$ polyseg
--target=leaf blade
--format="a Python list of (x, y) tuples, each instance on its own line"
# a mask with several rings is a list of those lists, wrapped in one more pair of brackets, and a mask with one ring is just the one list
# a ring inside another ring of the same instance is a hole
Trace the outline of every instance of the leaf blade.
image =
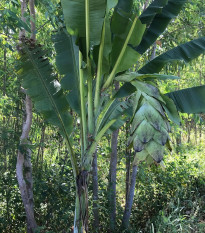
[(168, 93), (166, 95), (173, 100), (178, 110), (179, 111), (183, 113), (204, 113), (205, 111), (205, 85), (201, 86), (200, 86), (184, 89)]
[(149, 62), (138, 71), (138, 72), (143, 74), (148, 73), (157, 73), (161, 71), (164, 66), (168, 63), (173, 63), (171, 62), (179, 61), (188, 62), (196, 58), (202, 54), (205, 50), (205, 37), (201, 37), (201, 38), (196, 39), (180, 45), (160, 55)]

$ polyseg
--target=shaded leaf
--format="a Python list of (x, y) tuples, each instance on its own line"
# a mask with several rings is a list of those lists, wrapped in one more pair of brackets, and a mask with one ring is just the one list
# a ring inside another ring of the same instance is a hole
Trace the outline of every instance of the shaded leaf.
[[(162, 11), (154, 16), (149, 27), (146, 31), (139, 46), (135, 49), (141, 54), (143, 54), (156, 40), (164, 31), (172, 19), (178, 15), (183, 6), (186, 2), (186, 0), (169, 0), (167, 4), (163, 7)], [(165, 2), (164, 1), (159, 5), (163, 6)], [(150, 73), (152, 72), (147, 72)]]
[[(68, 0), (61, 0), (66, 26), (70, 34), (74, 35), (78, 35), (80, 37), (86, 37), (85, 14), (85, 0), (74, 0), (76, 1)], [(102, 27), (106, 9), (106, 1), (104, 0), (89, 0), (89, 8), (90, 30), (90, 45), (96, 45), (100, 43), (100, 39)]]
[(168, 0), (154, 0), (143, 12), (140, 16), (139, 18), (144, 25), (145, 23), (148, 28), (153, 19), (156, 15), (157, 13), (161, 13), (164, 6), (167, 4)]
[(169, 63), (172, 63), (176, 61), (190, 62), (191, 60), (196, 58), (202, 54), (205, 50), (205, 37), (201, 37), (203, 38), (196, 39), (186, 43), (178, 46), (160, 55), (149, 62), (138, 71), (140, 73), (145, 73), (143, 74), (150, 73), (156, 73), (160, 72), (165, 65)]
[(51, 67), (47, 58), (45, 58), (45, 53), (42, 51), (40, 46), (36, 46), (35, 48), (30, 48), (25, 46), (23, 50), (24, 53), (21, 56), (21, 64), (18, 73), (23, 80), (23, 86), (26, 90), (27, 93), (31, 98), (34, 103), (34, 106), (38, 112), (42, 113), (46, 120), (47, 120), (54, 125), (59, 127), (62, 134), (69, 140), (69, 136), (72, 129), (72, 118), (68, 112), (69, 106), (61, 88), (60, 84), (56, 81), (52, 71)]
[(173, 100), (178, 110), (179, 111), (183, 113), (204, 113), (205, 111), (205, 85), (201, 86), (200, 86), (184, 89), (168, 93), (166, 95)]
[(60, 74), (65, 75), (61, 82), (62, 88), (69, 93), (66, 96), (67, 99), (71, 107), (79, 114), (80, 112), (80, 97), (78, 83), (78, 50), (74, 43), (74, 38), (71, 37), (65, 30), (61, 29), (57, 34), (52, 37), (52, 39), (55, 45), (56, 53), (56, 64)]
[(171, 75), (157, 74), (141, 74), (134, 72), (128, 72), (130, 73), (126, 73), (121, 75), (116, 76), (115, 79), (116, 81), (129, 82), (133, 81), (134, 79), (138, 79), (143, 80), (141, 79), (146, 79), (146, 81), (154, 79), (162, 80), (171, 79), (180, 79), (180, 77)]

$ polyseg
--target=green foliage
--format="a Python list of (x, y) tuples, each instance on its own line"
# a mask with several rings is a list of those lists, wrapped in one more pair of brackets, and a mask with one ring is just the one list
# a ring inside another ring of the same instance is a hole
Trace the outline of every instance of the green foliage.
[(162, 54), (146, 64), (146, 65), (139, 70), (139, 73), (156, 73), (160, 72), (165, 65), (165, 64), (169, 63), (173, 63), (177, 61), (189, 62), (193, 59), (197, 58), (202, 52), (205, 48), (205, 36), (201, 38), (197, 39), (178, 46)]
[(204, 92), (205, 85), (202, 86), (194, 87), (180, 90), (173, 92), (168, 93), (168, 95), (174, 102), (178, 110), (183, 113), (203, 113), (205, 110), (204, 102), (205, 96), (205, 90)]
[[(71, 1), (62, 0), (61, 2), (65, 19), (65, 22), (68, 30), (71, 35), (76, 35), (82, 38), (86, 38), (86, 27), (85, 22), (87, 15), (86, 15), (88, 12), (88, 16), (90, 21), (90, 26), (88, 30), (90, 30), (90, 45), (95, 45), (100, 43), (101, 32), (106, 8), (106, 1), (104, 0), (90, 0), (87, 7), (86, 5), (88, 1), (83, 0)], [(86, 12), (85, 10), (86, 7)]]
[(204, 205), (205, 177), (203, 172), (204, 166), (204, 154), (201, 146), (200, 146), (187, 149), (183, 147), (180, 155), (174, 154), (171, 156), (166, 156), (166, 170), (164, 171), (154, 165), (150, 168), (146, 168), (141, 164), (136, 186), (136, 197), (134, 202), (133, 215), (131, 221), (131, 227), (137, 223), (139, 228), (131, 228), (130, 232), (155, 232), (193, 232), (191, 231), (200, 232), (204, 231), (203, 219), (204, 217)]
[[(69, 106), (61, 89), (60, 85), (53, 75), (51, 67), (48, 60), (45, 56), (44, 52), (41, 50), (40, 46), (35, 46), (28, 43), (23, 49), (21, 57), (21, 67), (18, 72), (19, 76), (23, 79), (23, 86), (26, 90), (27, 93), (35, 103), (35, 107), (39, 112), (43, 114), (46, 119), (51, 123), (59, 127), (63, 135), (68, 139), (70, 133), (72, 129), (72, 119), (68, 111)], [(39, 92), (42, 94), (39, 96)]]
[[(19, 4), (15, 1), (5, 1), (1, 3), (0, 38), (2, 47), (0, 65), (0, 83), (3, 91), (0, 95), (0, 135), (2, 139), (0, 143), (0, 212), (0, 232), (25, 232), (25, 216), (15, 178), (16, 151), (18, 147), (21, 131), (23, 107), (23, 95), (20, 91), (20, 80), (23, 76), (24, 86), (33, 99), (35, 107), (31, 136), (33, 160), (35, 211), (40, 232), (63, 232), (73, 225), (75, 192), (72, 167), (68, 159), (67, 147), (55, 127), (46, 125), (36, 111), (42, 113), (47, 121), (58, 127), (72, 144), (76, 159), (80, 168), (85, 168), (85, 160), (90, 167), (93, 153), (98, 142), (99, 164), (99, 202), (102, 233), (107, 231), (109, 219), (107, 198), (109, 194), (107, 187), (110, 146), (110, 137), (108, 133), (123, 126), (128, 119), (132, 120), (133, 145), (136, 151), (146, 146), (146, 154), (141, 153), (141, 158), (145, 158), (149, 152), (149, 159), (160, 162), (164, 145), (168, 139), (169, 125), (166, 114), (174, 123), (179, 123), (179, 118), (172, 100), (158, 92), (158, 86), (163, 93), (173, 91), (185, 85), (201, 85), (203, 74), (202, 62), (190, 64), (188, 72), (183, 72), (180, 67), (181, 63), (176, 66), (177, 61), (189, 61), (199, 56), (204, 50), (204, 37), (172, 48), (179, 44), (203, 35), (203, 23), (201, 18), (195, 23), (196, 17), (192, 14), (200, 10), (200, 2), (190, 4), (181, 14), (182, 23), (173, 20), (186, 1), (156, 0), (140, 15), (133, 9), (133, 1), (113, 0), (103, 1), (90, 1), (85, 10), (85, 1), (62, 1), (62, 6), (54, 1), (36, 1), (38, 15), (36, 35), (41, 44), (45, 44), (44, 49), (48, 49), (49, 58), (45, 58), (45, 53), (39, 45), (33, 48), (28, 45), (23, 48), (21, 72), (21, 77), (17, 79), (14, 69), (17, 57), (11, 55), (18, 41), (18, 33), (16, 28), (26, 29), (29, 34), (28, 23), (30, 19), (26, 14), (26, 24), (19, 19), (20, 11)], [(138, 175), (137, 194), (134, 205), (130, 231), (159, 232), (176, 232), (181, 228), (187, 233), (191, 227), (196, 232), (203, 232), (204, 210), (204, 180), (202, 160), (197, 157), (190, 162), (188, 157), (197, 155), (200, 151), (182, 148), (178, 142), (173, 147), (184, 153), (180, 158), (176, 155), (165, 158), (167, 168), (164, 172), (155, 166), (145, 167), (144, 163), (140, 164), (140, 171)], [(117, 186), (118, 195), (117, 200), (117, 225), (119, 226), (124, 204), (124, 196), (125, 155), (127, 143), (123, 133), (124, 127), (120, 134)], [(182, 131), (182, 144), (190, 137), (193, 142), (196, 134), (201, 140), (204, 133), (204, 124), (196, 125), (193, 116), (183, 115), (183, 128), (173, 127), (172, 141), (175, 142)], [(182, 90), (180, 96), (186, 109), (178, 108), (187, 113), (191, 103), (197, 113), (203, 107), (204, 86), (193, 89)], [(159, 39), (156, 52), (159, 56), (143, 66), (149, 59), (149, 48), (172, 20), (171, 26)], [(53, 46), (49, 37), (54, 27), (57, 31), (53, 37), (56, 53), (52, 52)], [(112, 85), (114, 79), (120, 82), (120, 88), (117, 92)], [(66, 26), (70, 35), (65, 30), (62, 12), (63, 7)], [(94, 129), (94, 135), (88, 124), (90, 119)], [(155, 74), (163, 69), (168, 75)], [(136, 163), (136, 158), (133, 154), (130, 159)], [(174, 80), (183, 75), (186, 79)], [(186, 28), (187, 33), (185, 37), (182, 28)], [(60, 75), (56, 75), (55, 65), (56, 65)], [(83, 140), (87, 140), (87, 145), (83, 146)], [(79, 78), (82, 78), (81, 89), (79, 83)], [(136, 91), (142, 95), (137, 98)], [(128, 73), (136, 70), (140, 73)], [(107, 137), (100, 142), (103, 135)], [(95, 103), (94, 109), (89, 107)], [(56, 64), (53, 58), (56, 54)], [(131, 97), (136, 99), (131, 103)], [(49, 65), (55, 63), (54, 68)], [(203, 120), (203, 115), (198, 116)]]
[[(39, 232), (60, 232), (66, 229), (70, 229), (73, 224), (75, 195), (72, 170), (71, 168), (71, 164), (66, 162), (64, 158), (67, 153), (61, 153), (61, 158), (55, 160), (55, 163), (49, 164), (45, 161), (41, 164), (34, 165), (33, 169), (34, 186), (35, 208), (35, 216), (38, 223), (42, 230)], [(26, 228), (25, 225), (25, 216), (21, 198), (15, 177), (15, 160), (11, 166), (11, 172), (7, 172), (2, 175), (0, 179), (1, 188), (0, 189), (0, 211), (1, 215), (0, 222), (0, 231), (4, 233), (9, 231), (18, 233), (25, 232)], [(52, 139), (52, 142), (56, 144), (58, 142)], [(35, 164), (35, 161), (32, 162)]]
[[(44, 116), (53, 123), (59, 126), (62, 133), (69, 140), (68, 134), (71, 129), (71, 118), (65, 115), (66, 110), (68, 110), (67, 100), (71, 108), (77, 112), (81, 118), (82, 134), (81, 142), (83, 143), (82, 152), (86, 158), (82, 161), (92, 161), (91, 155), (95, 146), (103, 135), (102, 132), (111, 131), (123, 125), (129, 114), (130, 111), (126, 111), (128, 104), (117, 100), (119, 93), (109, 98), (100, 98), (100, 90), (104, 93), (108, 93), (114, 78), (119, 72), (123, 72), (130, 68), (137, 61), (140, 56), (134, 49), (135, 47), (143, 53), (157, 38), (164, 30), (172, 18), (176, 16), (186, 1), (154, 1), (138, 19), (136, 12), (132, 12), (133, 1), (118, 1), (110, 20), (108, 16), (110, 8), (106, 8), (106, 2), (96, 3), (89, 1), (80, 1), (74, 3), (71, 1), (62, 1), (62, 7), (64, 14), (65, 22), (68, 32), (72, 35), (68, 35), (64, 28), (59, 30), (58, 34), (53, 37), (57, 54), (56, 63), (58, 69), (61, 75), (65, 75), (61, 82), (62, 87), (61, 96), (64, 100), (56, 103), (51, 97), (56, 96), (54, 89), (45, 99), (49, 101), (43, 106), (51, 106), (56, 117), (52, 120), (51, 114), (45, 114), (46, 109), (37, 109), (44, 112)], [(159, 72), (168, 61), (173, 60), (181, 60), (188, 61), (200, 55), (204, 50), (204, 38), (201, 38), (175, 48), (159, 56), (138, 71), (147, 75), (147, 70), (151, 73)], [(160, 115), (153, 115), (153, 109), (146, 106), (147, 115), (152, 115), (151, 119), (148, 116), (143, 122), (147, 125), (153, 125), (159, 118), (163, 122), (165, 119), (159, 117), (166, 110), (171, 119), (178, 123), (179, 121), (171, 100), (166, 99), (166, 106), (160, 110)], [(157, 92), (154, 87), (149, 84), (145, 85), (138, 80), (143, 77), (138, 76), (136, 82), (131, 79), (125, 79), (126, 82), (130, 81), (137, 91), (145, 92), (150, 101), (154, 98), (163, 102), (163, 100)], [(40, 61), (36, 62), (29, 64), (31, 72), (39, 68), (39, 72), (35, 73), (39, 76), (41, 67)], [(42, 74), (39, 83), (43, 83), (44, 89), (48, 92), (46, 88), (51, 80), (47, 77), (48, 83), (42, 82), (43, 78)], [(148, 149), (149, 155), (154, 148), (155, 152), (158, 145), (152, 143)], [(136, 130), (133, 139), (135, 138), (135, 144), (139, 143), (138, 134), (140, 130)], [(161, 75), (154, 74), (150, 79), (157, 78), (169, 78)], [(156, 153), (153, 152), (156, 161), (161, 161), (163, 150), (160, 148), (160, 159), (156, 159)], [(35, 55), (43, 56), (38, 48), (36, 48)], [(26, 80), (26, 65), (22, 67), (25, 71), (22, 76)], [(27, 59), (33, 59), (29, 53), (29, 49), (27, 49)], [(144, 44), (148, 36), (151, 41), (145, 46)], [(50, 69), (48, 63), (44, 63), (44, 69)], [(166, 128), (166, 134), (164, 131), (162, 138), (166, 138), (168, 132)], [(60, 89), (60, 85), (55, 80), (54, 85)], [(76, 160), (76, 156), (71, 152), (72, 160)], [(74, 43), (75, 39), (73, 35), (77, 38), (76, 43), (79, 47), (79, 50)], [(87, 134), (92, 136), (95, 139), (89, 140)], [(146, 26), (141, 20), (147, 22), (147, 29), (145, 32)], [(93, 86), (95, 91), (95, 96), (93, 99)], [(159, 135), (154, 137), (159, 142)], [(105, 53), (108, 57), (104, 63)], [(97, 73), (95, 79), (95, 69), (97, 66)], [(34, 102), (42, 97), (37, 97), (37, 99), (33, 98)], [(135, 101), (132, 107), (136, 110)], [(30, 84), (30, 80), (24, 81)], [(152, 130), (148, 126), (147, 131)], [(69, 147), (71, 151), (71, 145), (69, 141)], [(150, 81), (144, 79), (145, 83)], [(159, 25), (159, 21), (164, 23)], [(115, 5), (113, 2), (108, 4)], [(149, 68), (155, 69), (150, 71)], [(47, 76), (51, 75), (51, 71)], [(160, 140), (164, 142), (168, 140)], [(92, 143), (90, 141), (96, 141)]]
[(52, 39), (55, 45), (56, 55), (56, 65), (60, 74), (62, 75), (66, 75), (61, 82), (61, 85), (63, 89), (67, 92), (66, 98), (68, 102), (72, 109), (74, 109), (79, 115), (80, 111), (80, 104), (79, 91), (78, 82), (79, 78), (78, 65), (78, 59), (79, 61), (78, 52), (79, 52), (77, 47), (74, 43), (73, 38), (65, 30), (60, 30), (57, 34), (52, 37)]
[[(153, 11), (148, 9), (146, 10), (149, 12), (151, 11), (151, 20), (147, 21), (149, 26), (144, 35), (140, 44), (137, 48), (137, 51), (141, 54), (143, 54), (157, 39), (164, 31), (172, 19), (177, 16), (182, 8), (186, 1), (187, 0), (168, 0), (166, 5), (164, 5), (165, 1), (160, 1), (156, 0), (150, 5), (151, 10), (153, 6), (155, 7), (155, 10), (159, 11), (160, 9), (160, 12), (153, 17)], [(161, 9), (162, 5), (164, 7)], [(146, 14), (146, 11), (143, 13)]]

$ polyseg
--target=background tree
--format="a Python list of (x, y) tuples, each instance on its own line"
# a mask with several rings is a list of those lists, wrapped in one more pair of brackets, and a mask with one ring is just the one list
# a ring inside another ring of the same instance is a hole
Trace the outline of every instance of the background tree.
[[(22, 199), (24, 206), (26, 214), (27, 222), (27, 232), (30, 233), (34, 232), (37, 228), (37, 226), (34, 215), (34, 211), (33, 188), (33, 181), (32, 170), (31, 155), (31, 151), (29, 147), (29, 135), (31, 127), (32, 121), (32, 103), (29, 97), (26, 94), (25, 103), (25, 115), (22, 129), (22, 133), (20, 138), (20, 142), (17, 159), (16, 170), (16, 174), (21, 194)], [(31, 39), (33, 44), (35, 44), (35, 12), (34, 1), (30, 0), (29, 2), (31, 22), (31, 35), (30, 39)], [(22, 22), (26, 23), (26, 19), (24, 16), (26, 12), (27, 6), (27, 2), (22, 0), (21, 4), (21, 8)], [(21, 45), (26, 38), (26, 34), (24, 29), (19, 32), (19, 49), (21, 49)]]

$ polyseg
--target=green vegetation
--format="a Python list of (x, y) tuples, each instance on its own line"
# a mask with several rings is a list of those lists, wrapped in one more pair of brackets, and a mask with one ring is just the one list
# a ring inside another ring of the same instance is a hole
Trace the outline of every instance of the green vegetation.
[(77, 233), (100, 232), (205, 232), (205, 202), (204, 123), (205, 101), (204, 54), (205, 48), (204, 25), (204, 7), (201, 1), (169, 0), (139, 1), (125, 0), (113, 1), (82, 0), (24, 1), (3, 1), (0, 6), (0, 41), (1, 47), (0, 74), (1, 78), (0, 107), (0, 232), (73, 232)]
[[(204, 220), (205, 214), (205, 207), (204, 209), (205, 198), (204, 194), (205, 188), (205, 176), (204, 172), (205, 166), (204, 159), (205, 151), (204, 144), (192, 145), (184, 144), (181, 148), (181, 152), (179, 156), (174, 151), (172, 155), (165, 155), (166, 168), (163, 172), (161, 168), (154, 165), (149, 168), (141, 164), (137, 178), (135, 198), (130, 223), (131, 227), (130, 232), (204, 232), (205, 226)], [(59, 151), (55, 148), (61, 143), (61, 139), (51, 134), (52, 130), (50, 130), (51, 138), (48, 137), (45, 142), (46, 148), (44, 154), (45, 158), (43, 163), (36, 164), (36, 156), (38, 152), (38, 147), (32, 151), (35, 156), (33, 160), (34, 168), (34, 191), (36, 220), (42, 228), (41, 232), (63, 232), (73, 226), (75, 192), (71, 169), (71, 164), (66, 161), (67, 154), (63, 145)], [(23, 207), (15, 176), (15, 162), (11, 167), (11, 171), (1, 175), (0, 211), (1, 215), (0, 222), (0, 228), (1, 232), (25, 232), (26, 228), (25, 223), (25, 216)], [(109, 168), (106, 166), (110, 159), (109, 154), (110, 148), (106, 139), (100, 146), (99, 157), (99, 202), (101, 226), (102, 232), (108, 232), (109, 221), (108, 210), (108, 191), (107, 189)], [(120, 152), (118, 161), (117, 184), (117, 207), (118, 217), (117, 222), (119, 227), (124, 205), (123, 199), (125, 194), (125, 159), (123, 151), (123, 144), (121, 138), (118, 147)], [(90, 232), (92, 232), (92, 211), (90, 211)], [(92, 201), (92, 192), (88, 198)], [(49, 148), (50, 144), (54, 146)]]

